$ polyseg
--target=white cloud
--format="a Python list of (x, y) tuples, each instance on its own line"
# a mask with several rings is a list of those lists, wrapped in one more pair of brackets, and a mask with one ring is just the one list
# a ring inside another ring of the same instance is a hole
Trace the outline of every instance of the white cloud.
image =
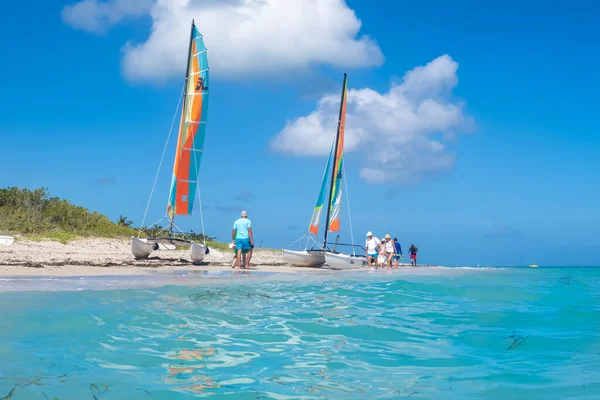
[(353, 68), (380, 65), (383, 61), (382, 53), (376, 43), (366, 36), (358, 36), (362, 23), (343, 0), (152, 0), (148, 1), (110, 0), (103, 2), (95, 0), (84, 0), (74, 5), (65, 7), (63, 14), (64, 21), (76, 28), (94, 32), (101, 32), (125, 18), (149, 13), (153, 21), (150, 37), (142, 44), (128, 43), (123, 48), (124, 55), (123, 66), (126, 76), (133, 80), (160, 80), (184, 73), (190, 23), (194, 19), (199, 30), (203, 33), (210, 52), (210, 64), (215, 73), (230, 76), (238, 76), (261, 73), (281, 73), (304, 69), (313, 64), (323, 64)]
[[(361, 152), (363, 164), (360, 174), (363, 179), (371, 183), (394, 182), (406, 183), (416, 181), (429, 174), (452, 168), (454, 164), (454, 155), (446, 147), (456, 134), (471, 131), (474, 125), (472, 118), (464, 114), (464, 103), (452, 98), (451, 91), (458, 84), (457, 71), (458, 65), (449, 55), (443, 55), (427, 64), (407, 72), (399, 85), (393, 85), (387, 93), (381, 94), (369, 88), (348, 90), (346, 121), (345, 152)], [(332, 94), (324, 97), (319, 101), (316, 110), (308, 115), (288, 122), (284, 128), (272, 141), (271, 146), (274, 150), (296, 156), (327, 156), (336, 132), (339, 110), (340, 94)]]
[(84, 0), (70, 5), (65, 6), (62, 10), (61, 14), (64, 22), (77, 29), (99, 34), (103, 33), (111, 26), (118, 23), (127, 18), (143, 16), (148, 14), (153, 4), (153, 0), (109, 0), (105, 1), (91, 0)]

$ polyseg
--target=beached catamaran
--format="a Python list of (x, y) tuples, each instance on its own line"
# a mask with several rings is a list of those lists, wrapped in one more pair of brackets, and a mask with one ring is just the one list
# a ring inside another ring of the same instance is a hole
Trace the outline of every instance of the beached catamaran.
[[(202, 36), (192, 21), (187, 61), (186, 76), (182, 95), (183, 101), (171, 186), (169, 194), (166, 215), (158, 221), (154, 225), (168, 218), (169, 225), (153, 237), (147, 238), (140, 238), (142, 228), (137, 237), (132, 237), (131, 251), (136, 259), (145, 259), (155, 250), (162, 249), (173, 249), (177, 246), (190, 247), (191, 259), (193, 263), (200, 263), (208, 253), (208, 249), (204, 240), (204, 231), (202, 223), (203, 243), (198, 243), (193, 241), (174, 224), (176, 216), (187, 215), (191, 217), (196, 193), (198, 197), (198, 208), (202, 222), (202, 215), (198, 181), (198, 175), (204, 144), (206, 129), (209, 92), (209, 72), (207, 52)], [(143, 226), (171, 134), (170, 131), (142, 222)], [(158, 235), (167, 233), (163, 238)]]
[[(358, 268), (364, 265), (364, 258), (355, 256), (354, 245), (350, 245), (353, 250), (352, 254), (344, 254), (336, 251), (337, 239), (332, 250), (327, 246), (332, 243), (327, 242), (329, 232), (340, 232), (342, 190), (343, 172), (343, 157), (347, 92), (347, 76), (344, 74), (337, 132), (326, 166), (315, 208), (309, 226), (309, 230), (305, 236), (307, 238), (304, 250), (296, 251), (284, 249), (283, 254), (284, 261), (293, 265), (308, 267), (321, 267), (326, 263), (331, 269), (351, 269)], [(321, 215), (324, 204), (327, 182), (330, 175), (330, 183), (328, 205), (325, 223), (323, 245), (317, 248), (307, 248), (311, 240), (318, 245), (316, 241), (319, 228)]]

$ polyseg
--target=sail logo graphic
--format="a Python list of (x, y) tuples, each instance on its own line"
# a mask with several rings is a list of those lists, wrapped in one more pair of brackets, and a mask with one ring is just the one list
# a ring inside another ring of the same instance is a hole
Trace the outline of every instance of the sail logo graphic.
[(206, 91), (208, 90), (208, 86), (204, 86), (204, 80), (203, 78), (199, 76), (196, 84), (195, 91), (200, 91), (198, 90)]
[(342, 171), (338, 171), (337, 176), (336, 174), (336, 179), (341, 180), (342, 178)]

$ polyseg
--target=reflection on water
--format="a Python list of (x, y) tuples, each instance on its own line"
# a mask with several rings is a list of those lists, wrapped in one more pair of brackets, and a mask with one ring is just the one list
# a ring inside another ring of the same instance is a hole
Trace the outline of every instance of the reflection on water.
[[(515, 270), (508, 269), (425, 275), (378, 274), (366, 276), (351, 274), (329, 279), (304, 277), (289, 280), (251, 274), (240, 281), (228, 279), (210, 283), (124, 290), (0, 293), (0, 399), (184, 399), (207, 395), (243, 398), (337, 398), (344, 399), (389, 398), (433, 399), (596, 398), (600, 390), (600, 343), (596, 340), (600, 325), (600, 275), (597, 270), (570, 270), (567, 285), (564, 270)], [(176, 279), (193, 279), (190, 273)]]

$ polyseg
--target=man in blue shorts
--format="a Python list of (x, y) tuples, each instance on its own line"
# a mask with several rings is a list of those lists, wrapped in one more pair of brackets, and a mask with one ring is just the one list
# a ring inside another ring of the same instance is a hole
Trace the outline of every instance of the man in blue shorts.
[[(251, 221), (247, 218), (249, 214), (245, 211), (241, 211), (241, 217), (234, 222), (232, 232), (232, 243), (236, 246), (238, 268), (243, 268), (249, 268), (249, 258), (247, 263), (246, 261), (246, 254), (254, 247), (253, 236), (251, 225)], [(243, 257), (243, 267), (242, 266), (242, 255)]]

